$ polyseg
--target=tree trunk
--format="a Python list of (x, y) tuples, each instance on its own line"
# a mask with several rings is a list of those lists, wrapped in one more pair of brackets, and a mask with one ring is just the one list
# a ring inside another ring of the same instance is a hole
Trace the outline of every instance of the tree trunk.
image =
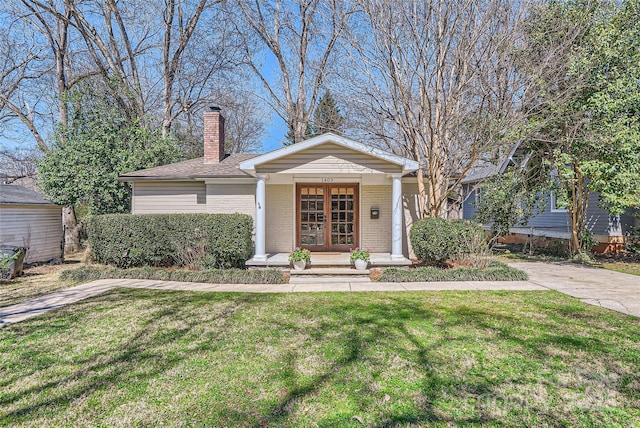
[(584, 237), (587, 232), (586, 215), (588, 207), (589, 191), (586, 185), (585, 178), (581, 172), (577, 164), (574, 163), (573, 168), (574, 181), (571, 185), (571, 203), (569, 211), (571, 226), (570, 254), (574, 255), (580, 252), (586, 243)]
[(62, 212), (65, 244), (64, 249), (65, 253), (79, 251), (81, 248), (81, 244), (80, 239), (83, 228), (82, 224), (77, 222), (74, 208), (71, 206), (64, 206)]

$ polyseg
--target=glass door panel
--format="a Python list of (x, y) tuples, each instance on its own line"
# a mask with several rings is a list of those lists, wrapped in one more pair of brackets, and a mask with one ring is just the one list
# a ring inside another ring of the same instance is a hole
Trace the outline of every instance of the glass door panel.
[(313, 251), (348, 251), (356, 246), (358, 242), (358, 229), (357, 225), (358, 213), (358, 184), (298, 184), (298, 234), (298, 245)]
[(335, 249), (347, 250), (354, 247), (357, 241), (356, 236), (355, 218), (356, 196), (356, 187), (352, 185), (333, 185), (330, 187), (331, 209), (331, 223), (330, 227), (331, 233), (331, 246)]
[(324, 228), (324, 206), (325, 190), (323, 185), (318, 186), (301, 186), (299, 190), (300, 191), (299, 200), (299, 243), (301, 247), (322, 248), (325, 246)]

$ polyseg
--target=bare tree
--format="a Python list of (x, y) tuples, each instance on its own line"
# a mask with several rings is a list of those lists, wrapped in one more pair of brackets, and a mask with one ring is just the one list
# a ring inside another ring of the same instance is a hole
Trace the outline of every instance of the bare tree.
[(26, 187), (31, 188), (36, 176), (37, 160), (39, 157), (39, 153), (35, 148), (27, 149), (13, 148), (15, 149), (8, 149), (2, 148), (0, 151), (0, 175), (4, 184), (18, 183), (23, 185), (28, 184)]
[[(259, 98), (251, 91), (242, 91), (237, 88), (231, 90), (215, 94), (212, 101), (217, 106), (221, 107), (225, 117), (225, 153), (253, 153), (258, 152), (262, 149), (261, 140), (269, 113)], [(173, 132), (177, 137), (187, 158), (203, 157), (203, 120), (202, 109), (196, 109), (188, 116), (188, 120), (184, 120), (174, 124)]]
[[(246, 59), (249, 66), (261, 82), (267, 93), (267, 100), (275, 112), (287, 123), (295, 143), (302, 141), (305, 137), (311, 117), (321, 89), (326, 82), (327, 74), (333, 63), (338, 40), (342, 37), (353, 11), (350, 3), (339, 0), (276, 0), (272, 2), (265, 2), (257, 0), (240, 0), (238, 4), (239, 13), (237, 24), (243, 34)], [(265, 58), (274, 58), (279, 73), (276, 79), (268, 75), (271, 70), (265, 70), (263, 62)]]
[[(2, 11), (2, 27), (7, 30), (0, 33), (0, 120), (3, 124), (8, 125), (16, 119), (23, 123), (38, 145), (43, 149), (48, 148), (44, 137), (40, 129), (39, 115), (36, 109), (42, 98), (42, 94), (38, 94), (37, 91), (26, 91), (25, 87), (36, 86), (39, 79), (41, 79), (53, 69), (54, 65), (46, 46), (38, 42), (36, 33), (26, 30), (28, 26), (25, 22), (15, 15), (9, 5), (5, 4)], [(10, 126), (3, 126), (3, 137), (13, 137), (6, 134)]]
[(254, 94), (246, 92), (234, 92), (232, 96), (220, 98), (220, 105), (226, 113), (225, 132), (226, 140), (225, 151), (228, 153), (252, 153), (259, 152), (262, 148), (261, 139), (268, 116), (268, 113), (260, 101)]
[(368, 112), (369, 131), (395, 151), (411, 156), (420, 163), (423, 173), (417, 176), (421, 208), (424, 216), (445, 216), (447, 198), (471, 169), (483, 158), (497, 155), (505, 146), (513, 143), (515, 137), (507, 133), (521, 117), (520, 106), (523, 88), (509, 56), (510, 50), (518, 41), (523, 4), (500, 0), (407, 1), (397, 2), (390, 0), (362, 0), (361, 4), (366, 16), (366, 22), (354, 29), (349, 43), (355, 47), (355, 55), (349, 64), (353, 72), (350, 80), (355, 83), (352, 89), (351, 109)]
[[(130, 121), (140, 121), (148, 125), (162, 124), (163, 132), (166, 136), (177, 119), (188, 121), (197, 108), (212, 102), (225, 84), (221, 71), (229, 71), (237, 61), (238, 39), (233, 37), (226, 23), (216, 21), (222, 13), (217, 6), (221, 0), (186, 0), (158, 1), (151, 5), (145, 1), (88, 0), (79, 2), (70, 0), (11, 0), (0, 6), (0, 18), (7, 31), (0, 34), (0, 122), (6, 125), (22, 123), (42, 150), (48, 150), (48, 140), (58, 125), (66, 126), (70, 121), (68, 116), (78, 101), (72, 97), (73, 89), (81, 82), (108, 90), (108, 98)], [(4, 131), (16, 126), (7, 126), (2, 131), (4, 137), (17, 137)], [(203, 21), (208, 24), (204, 29), (198, 24)], [(70, 224), (67, 230), (76, 230)]]

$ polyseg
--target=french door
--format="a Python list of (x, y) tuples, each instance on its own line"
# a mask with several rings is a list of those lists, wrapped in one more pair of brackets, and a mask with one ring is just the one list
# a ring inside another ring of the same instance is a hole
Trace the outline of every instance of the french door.
[(297, 184), (296, 192), (297, 216), (297, 246), (314, 251), (348, 251), (358, 245), (358, 184)]

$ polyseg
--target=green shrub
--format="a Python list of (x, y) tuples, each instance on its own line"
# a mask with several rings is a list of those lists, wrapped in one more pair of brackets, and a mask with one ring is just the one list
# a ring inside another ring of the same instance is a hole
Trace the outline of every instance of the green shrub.
[(423, 261), (443, 261), (449, 259), (456, 260), (468, 255), (486, 251), (486, 244), (482, 225), (466, 220), (448, 220), (435, 217), (420, 219), (414, 223), (410, 232), (410, 238), (413, 250), (417, 258)]
[(245, 270), (241, 269), (207, 270), (199, 271), (177, 270), (169, 270), (160, 268), (146, 267), (125, 269), (115, 268), (81, 267), (81, 268), (65, 270), (60, 275), (61, 280), (67, 280), (81, 282), (85, 282), (102, 279), (146, 279), (162, 281), (195, 282), (219, 284), (282, 284), (286, 282), (282, 271), (271, 269)]
[(139, 266), (187, 266), (193, 269), (195, 265), (205, 265), (210, 268), (243, 268), (246, 260), (250, 258), (253, 252), (252, 236), (253, 222), (250, 216), (242, 214), (168, 214), (146, 215), (115, 214), (92, 217), (87, 226), (89, 242), (93, 258), (96, 262), (124, 268)]
[(526, 273), (502, 263), (494, 261), (485, 269), (467, 268), (444, 269), (433, 267), (421, 267), (413, 269), (407, 269), (389, 268), (384, 270), (382, 275), (378, 281), (383, 282), (427, 282), (450, 281), (506, 281), (527, 280), (528, 277)]

